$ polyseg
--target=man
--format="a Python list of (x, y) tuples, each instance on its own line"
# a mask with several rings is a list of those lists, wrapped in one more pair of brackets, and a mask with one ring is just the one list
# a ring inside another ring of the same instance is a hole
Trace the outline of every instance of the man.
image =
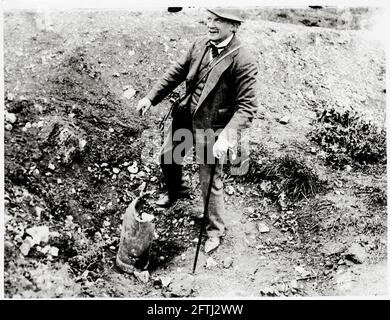
[[(242, 21), (238, 10), (232, 9), (217, 8), (207, 10), (207, 36), (195, 41), (185, 56), (174, 64), (163, 76), (152, 89), (147, 96), (139, 101), (137, 109), (143, 115), (152, 105), (156, 105), (178, 86), (181, 82), (186, 81), (186, 95), (179, 108), (174, 113), (169, 135), (163, 146), (160, 159), (163, 175), (169, 194), (156, 204), (163, 206), (169, 206), (178, 198), (188, 197), (189, 193), (188, 187), (183, 178), (181, 161), (174, 158), (175, 151), (183, 141), (174, 137), (177, 132), (186, 129), (191, 131), (195, 141), (195, 148), (213, 156), (211, 161), (204, 159), (199, 163), (199, 172), (203, 203), (206, 199), (214, 158), (220, 159), (215, 170), (209, 202), (208, 219), (206, 230), (208, 238), (205, 244), (205, 253), (211, 252), (220, 245), (221, 238), (225, 235), (223, 187), (222, 178), (222, 160), (226, 155), (229, 149), (235, 146), (235, 132), (249, 126), (257, 110), (257, 101), (255, 92), (257, 69), (256, 61), (235, 35)], [(211, 142), (208, 135), (197, 134), (212, 129), (215, 133)]]

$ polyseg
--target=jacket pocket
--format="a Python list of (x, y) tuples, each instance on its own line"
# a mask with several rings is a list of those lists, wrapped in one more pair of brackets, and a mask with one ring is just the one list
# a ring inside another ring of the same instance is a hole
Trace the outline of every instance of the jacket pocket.
[(221, 108), (217, 110), (216, 122), (217, 125), (221, 125), (225, 126), (230, 120), (231, 119), (233, 114), (229, 108)]
[(218, 109), (218, 118), (223, 119), (223, 118), (227, 118), (229, 115), (229, 109), (227, 108), (221, 108), (223, 109)]

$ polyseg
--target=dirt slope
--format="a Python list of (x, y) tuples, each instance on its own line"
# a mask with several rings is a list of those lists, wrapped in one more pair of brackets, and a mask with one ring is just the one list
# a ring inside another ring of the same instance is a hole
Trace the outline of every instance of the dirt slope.
[[(226, 217), (228, 232), (220, 249), (208, 256), (201, 253), (195, 279), (185, 277), (191, 272), (199, 223), (194, 216), (193, 207), (200, 202), (196, 174), (191, 178), (194, 200), (180, 203), (170, 211), (156, 213), (156, 232), (150, 271), (151, 279), (145, 283), (118, 270), (114, 264), (119, 241), (121, 217), (128, 204), (139, 194), (139, 189), (145, 181), (156, 199), (161, 191), (159, 166), (140, 157), (146, 142), (140, 136), (154, 128), (168, 106), (167, 100), (154, 109), (149, 117), (142, 119), (134, 113), (134, 105), (174, 60), (184, 52), (194, 37), (201, 35), (206, 30), (199, 10), (188, 10), (177, 14), (162, 12), (53, 12), (45, 25), (38, 15), (28, 12), (7, 12), (4, 17), (5, 111), (17, 117), (8, 116), (5, 138), (5, 216), (6, 226), (5, 249), (5, 291), (7, 297), (161, 297), (174, 295), (219, 297), (300, 296), (386, 294), (382, 280), (386, 253), (386, 198), (378, 205), (369, 204), (375, 190), (386, 191), (386, 167), (381, 165), (336, 170), (326, 165), (318, 147), (307, 136), (318, 111), (331, 107), (355, 110), (380, 127), (385, 127), (385, 53), (381, 43), (369, 40), (363, 30), (339, 30), (283, 24), (250, 18), (240, 31), (240, 35), (258, 59), (260, 109), (250, 134), (252, 147), (263, 152), (265, 159), (289, 154), (302, 158), (327, 185), (326, 190), (313, 197), (295, 202), (289, 210), (281, 210), (280, 203), (263, 196), (260, 185), (226, 177)], [(28, 245), (28, 228), (45, 225), (41, 244)], [(158, 279), (162, 277), (172, 277), (172, 284), (163, 289)], [(259, 231), (259, 223), (265, 224), (270, 230), (263, 233)], [(282, 124), (279, 119), (288, 116), (288, 124)], [(188, 165), (187, 171), (196, 171), (196, 166)], [(185, 289), (175, 287), (181, 280)], [(26, 244), (30, 250), (22, 254)]]

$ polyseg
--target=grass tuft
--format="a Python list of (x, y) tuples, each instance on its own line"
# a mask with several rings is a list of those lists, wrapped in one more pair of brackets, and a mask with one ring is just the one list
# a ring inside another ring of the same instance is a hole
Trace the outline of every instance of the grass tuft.
[(305, 198), (309, 198), (314, 196), (321, 191), (324, 186), (324, 181), (319, 180), (317, 173), (302, 159), (289, 154), (279, 158), (267, 159), (263, 161), (257, 158), (259, 154), (253, 153), (251, 156), (252, 159), (249, 171), (245, 179), (249, 182), (258, 183), (263, 192), (268, 196), (275, 199), (283, 193), (292, 201), (297, 201)]

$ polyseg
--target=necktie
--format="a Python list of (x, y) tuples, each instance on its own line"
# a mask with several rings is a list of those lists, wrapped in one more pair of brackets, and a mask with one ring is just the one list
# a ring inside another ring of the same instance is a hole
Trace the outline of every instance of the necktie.
[(218, 49), (214, 44), (210, 43), (209, 42), (209, 46), (211, 49), (211, 54), (213, 59), (219, 54)]

